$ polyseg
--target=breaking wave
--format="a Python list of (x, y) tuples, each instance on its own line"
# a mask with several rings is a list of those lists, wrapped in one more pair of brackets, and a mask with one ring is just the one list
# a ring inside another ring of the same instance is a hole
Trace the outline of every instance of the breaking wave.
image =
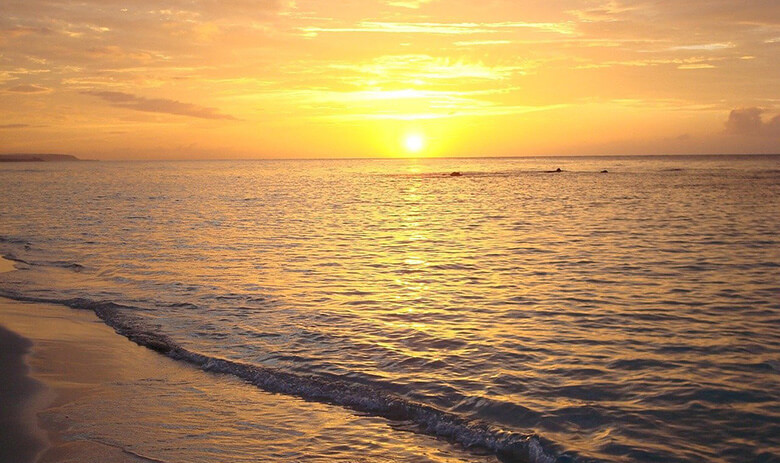
[(31, 297), (8, 290), (0, 290), (0, 296), (21, 301), (58, 304), (77, 309), (91, 310), (110, 327), (132, 341), (176, 360), (183, 361), (205, 371), (236, 376), (268, 392), (286, 394), (309, 400), (345, 407), (356, 411), (412, 424), (418, 432), (446, 439), (467, 448), (483, 448), (494, 452), (502, 461), (532, 463), (557, 463), (593, 461), (580, 458), (570, 452), (563, 453), (556, 444), (538, 435), (505, 431), (483, 422), (466, 419), (423, 403), (414, 402), (367, 385), (346, 381), (342, 379), (292, 373), (276, 369), (202, 354), (180, 346), (167, 335), (149, 330), (131, 315), (138, 308), (109, 301), (96, 301), (84, 298), (56, 299), (40, 297)]

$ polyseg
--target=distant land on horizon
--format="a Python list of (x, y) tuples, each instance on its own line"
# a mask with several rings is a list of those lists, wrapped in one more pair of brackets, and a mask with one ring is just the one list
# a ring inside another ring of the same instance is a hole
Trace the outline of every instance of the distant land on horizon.
[(85, 161), (72, 155), (62, 154), (34, 153), (22, 153), (18, 154), (0, 154), (0, 162), (62, 162)]
[(596, 154), (570, 155), (572, 154), (554, 155), (481, 156), (435, 156), (414, 158), (410, 157), (332, 157), (328, 158), (316, 157), (292, 157), (288, 158), (282, 157), (261, 157), (227, 158), (212, 157), (200, 158), (167, 158), (155, 159), (139, 158), (97, 159), (93, 158), (85, 159), (73, 155), (65, 154), (41, 153), (0, 153), (0, 163), (23, 162), (62, 162), (137, 161), (141, 162), (158, 161), (250, 161), (273, 160), (365, 160), (374, 159), (378, 160), (431, 159), (545, 159), (608, 158), (624, 159), (633, 158), (665, 158), (708, 157), (734, 157), (739, 158), (762, 157), (779, 157), (780, 153), (730, 154), (697, 153), (693, 154)]

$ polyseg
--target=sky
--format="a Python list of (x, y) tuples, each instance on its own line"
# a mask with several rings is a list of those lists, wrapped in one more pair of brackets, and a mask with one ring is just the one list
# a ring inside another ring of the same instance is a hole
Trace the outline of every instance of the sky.
[(780, 153), (780, 8), (776, 0), (190, 0), (79, 0), (3, 0), (0, 4), (0, 153), (60, 152), (97, 159), (158, 159), (584, 155), (595, 154), (671, 154)]

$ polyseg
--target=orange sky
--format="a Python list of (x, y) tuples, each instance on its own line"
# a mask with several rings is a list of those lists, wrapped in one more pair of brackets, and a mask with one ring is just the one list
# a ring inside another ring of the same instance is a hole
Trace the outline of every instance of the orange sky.
[(173, 158), (457, 156), (507, 156), (576, 154), (780, 153), (780, 10), (776, 0), (571, 0), (549, 1), (491, 0), (190, 0), (149, 1), (91, 0), (78, 1), (4, 0), (0, 8), (0, 152), (59, 152), (100, 159)]

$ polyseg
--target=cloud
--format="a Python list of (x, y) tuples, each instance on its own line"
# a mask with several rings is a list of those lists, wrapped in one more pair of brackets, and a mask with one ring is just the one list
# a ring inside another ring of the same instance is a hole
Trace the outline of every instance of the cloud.
[(32, 84), (23, 84), (12, 87), (6, 89), (7, 92), (20, 93), (32, 94), (37, 93), (47, 93), (52, 90), (49, 88)]
[(718, 57), (690, 57), (686, 58), (645, 58), (622, 61), (604, 61), (597, 63), (589, 63), (577, 66), (578, 69), (591, 69), (617, 66), (636, 67), (645, 67), (669, 65), (677, 65), (677, 69), (685, 70), (690, 69), (711, 69), (717, 67), (711, 62), (717, 62), (724, 61), (724, 58)]
[(426, 82), (446, 80), (457, 80), (461, 85), (465, 82), (479, 80), (504, 80), (516, 75), (524, 75), (524, 68), (520, 66), (488, 66), (481, 62), (470, 62), (462, 60), (452, 60), (448, 58), (438, 58), (421, 54), (410, 54), (406, 55), (387, 55), (376, 58), (370, 62), (355, 64), (331, 64), (328, 68), (348, 72), (353, 72), (357, 74), (359, 82), (372, 81), (374, 86), (390, 85), (395, 82), (402, 82), (422, 85)]
[(27, 128), (32, 127), (28, 124), (22, 124), (16, 123), (14, 124), (6, 124), (0, 125), (0, 129), (14, 129)]
[(766, 122), (763, 121), (762, 115), (766, 110), (756, 107), (735, 109), (730, 112), (728, 120), (725, 123), (727, 133), (735, 135), (752, 136), (761, 136), (780, 137), (780, 115), (776, 115)]
[(186, 116), (207, 119), (239, 120), (233, 116), (221, 113), (215, 108), (201, 106), (169, 99), (155, 98), (145, 98), (126, 93), (114, 91), (86, 91), (81, 93), (100, 98), (109, 103), (111, 106), (145, 112), (151, 112)]
[(31, 34), (48, 34), (52, 31), (44, 27), (38, 27), (18, 26), (2, 29), (0, 29), (0, 42), (20, 37)]
[(388, 2), (388, 5), (398, 7), (412, 9), (419, 9), (423, 5), (431, 2), (431, 0), (394, 0)]
[(725, 43), (711, 43), (692, 45), (683, 45), (670, 47), (669, 49), (673, 51), (709, 51), (727, 49), (731, 48), (735, 48), (737, 46), (732, 42), (727, 42)]
[[(775, 0), (750, 0), (743, 2), (735, 2), (731, 0), (702, 0), (668, 1), (661, 2), (652, 0), (603, 0), (599, 2), (590, 2), (590, 8), (568, 10), (581, 20), (590, 22), (649, 21), (681, 24), (696, 23), (700, 24), (721, 22), (730, 23), (757, 24), (774, 26), (780, 18)], [(592, 3), (601, 3), (596, 5)]]
[(299, 29), (307, 35), (315, 35), (321, 33), (359, 33), (363, 32), (384, 33), (415, 34), (435, 34), (446, 35), (469, 34), (492, 34), (515, 31), (522, 29), (530, 29), (567, 35), (574, 35), (573, 26), (569, 23), (539, 22), (511, 22), (477, 23), (394, 22), (374, 21), (362, 21), (358, 25), (350, 27), (306, 27)]
[(684, 70), (707, 69), (714, 69), (715, 67), (714, 65), (707, 63), (692, 63), (688, 64), (682, 64), (677, 67), (677, 69)]
[(459, 46), (467, 47), (472, 46), (495, 45), (503, 45), (510, 44), (513, 42), (510, 40), (473, 40), (469, 41), (460, 41), (454, 42), (454, 46)]

